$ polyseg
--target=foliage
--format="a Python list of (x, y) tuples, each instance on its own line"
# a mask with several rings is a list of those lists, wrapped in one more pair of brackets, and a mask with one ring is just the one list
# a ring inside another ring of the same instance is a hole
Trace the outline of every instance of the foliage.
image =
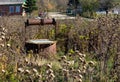
[(83, 11), (82, 16), (89, 17), (93, 18), (91, 17), (93, 17), (95, 12), (98, 8), (99, 4), (98, 5), (98, 0), (80, 0), (80, 1), (82, 8), (82, 13)]
[(100, 2), (100, 7), (104, 9), (106, 11), (113, 7), (113, 4), (114, 0), (105, 0)]
[(94, 12), (98, 9), (99, 3), (98, 5), (98, 0), (69, 0), (68, 4), (71, 8), (71, 6), (75, 7), (72, 9), (77, 9), (77, 7), (81, 6), (82, 10), (82, 13), (80, 13), (82, 16), (87, 17), (91, 17), (91, 19), (94, 15)]
[(69, 6), (73, 6), (74, 8), (78, 8), (76, 7), (80, 4), (79, 0), (69, 0), (68, 4)]
[(32, 13), (34, 9), (35, 11), (37, 8), (36, 4), (36, 0), (25, 0), (25, 3), (23, 5), (25, 6), (23, 7), (27, 13)]
[(96, 11), (97, 8), (98, 10), (98, 0), (80, 0), (80, 1), (82, 8), (83, 12), (91, 11), (90, 12)]

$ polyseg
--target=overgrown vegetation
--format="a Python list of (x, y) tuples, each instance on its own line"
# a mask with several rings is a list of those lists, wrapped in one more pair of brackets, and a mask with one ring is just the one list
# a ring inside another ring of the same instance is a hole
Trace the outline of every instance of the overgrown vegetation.
[(24, 27), (24, 19), (21, 17), (8, 17), (1, 17), (0, 20), (1, 27), (0, 28), (0, 77), (0, 82), (54, 82), (119, 82), (120, 80), (120, 69), (119, 64), (120, 62), (119, 58), (120, 54), (120, 17), (117, 15), (113, 16), (104, 16), (93, 20), (89, 20), (83, 19), (80, 16), (78, 19), (72, 20), (58, 20), (57, 37), (57, 52), (58, 52), (55, 56), (51, 57), (52, 56), (46, 57), (42, 57), (38, 54), (35, 54), (31, 51), (27, 54), (24, 49), (25, 36), (28, 39), (35, 39), (48, 38), (52, 40), (54, 39), (54, 27), (52, 26), (31, 26), (27, 28), (26, 32), (25, 34)]

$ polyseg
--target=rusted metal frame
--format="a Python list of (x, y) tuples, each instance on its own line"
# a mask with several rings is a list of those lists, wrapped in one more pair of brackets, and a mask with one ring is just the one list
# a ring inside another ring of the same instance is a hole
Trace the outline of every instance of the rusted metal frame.
[[(54, 26), (55, 32), (55, 39), (56, 41), (57, 29), (57, 24), (55, 19), (53, 18), (51, 19), (27, 19), (27, 21), (25, 23), (25, 35), (26, 33), (26, 28), (31, 25), (54, 25), (55, 27)], [(25, 37), (25, 42), (26, 40), (26, 35)]]

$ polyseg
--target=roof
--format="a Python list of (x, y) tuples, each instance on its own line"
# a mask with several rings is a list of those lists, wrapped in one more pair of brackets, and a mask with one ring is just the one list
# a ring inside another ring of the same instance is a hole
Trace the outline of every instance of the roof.
[(51, 44), (55, 43), (55, 41), (51, 41), (47, 39), (36, 39), (34, 40), (35, 39), (26, 41), (26, 43), (37, 44)]
[(23, 4), (24, 0), (0, 0), (0, 5), (4, 5), (17, 4)]

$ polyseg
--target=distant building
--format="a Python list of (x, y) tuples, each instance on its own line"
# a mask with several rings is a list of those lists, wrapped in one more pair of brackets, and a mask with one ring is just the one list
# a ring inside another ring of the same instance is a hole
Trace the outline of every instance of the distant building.
[(0, 0), (0, 16), (4, 16), (17, 15), (22, 15), (22, 9), (23, 11), (22, 6), (22, 5), (24, 1), (25, 0)]
[(120, 14), (120, 6), (117, 6), (111, 9), (113, 14)]

